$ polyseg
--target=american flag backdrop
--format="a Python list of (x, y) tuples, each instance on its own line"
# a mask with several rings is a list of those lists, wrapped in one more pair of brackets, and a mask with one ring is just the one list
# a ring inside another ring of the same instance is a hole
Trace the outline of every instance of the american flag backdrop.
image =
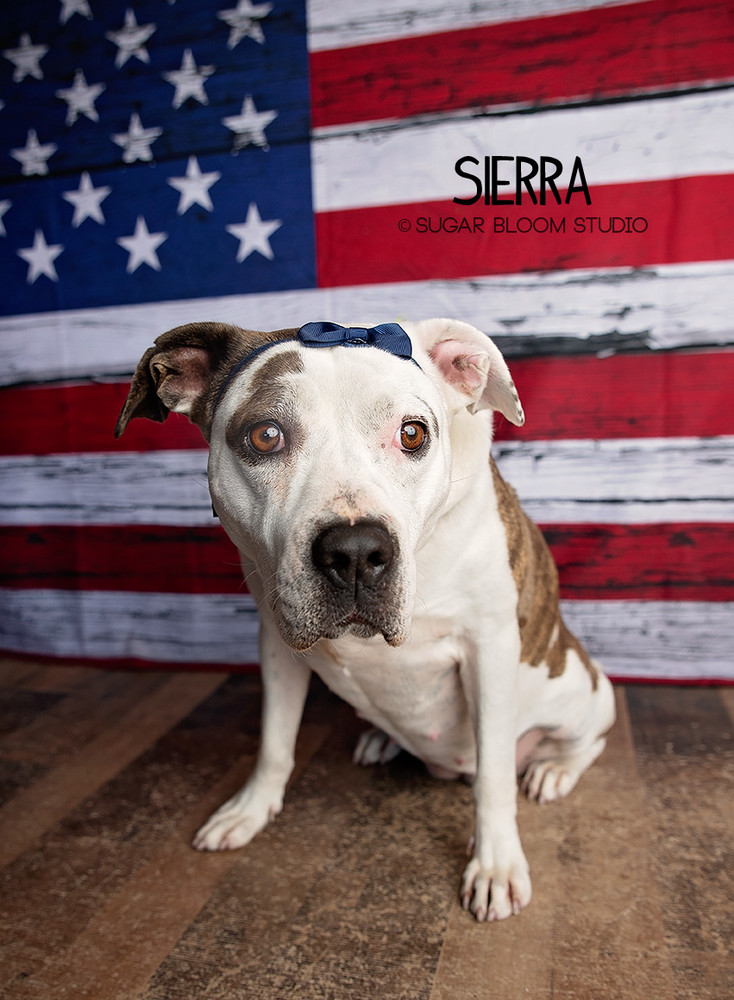
[[(547, 537), (559, 565), (566, 619), (615, 677), (675, 680), (734, 680), (734, 12), (731, 0), (440, 0), (269, 0), (27, 0), (3, 6), (0, 23), (0, 649), (11, 654), (132, 663), (242, 666), (256, 663), (256, 611), (241, 579), (237, 555), (213, 516), (206, 487), (206, 451), (198, 430), (174, 415), (163, 426), (137, 420), (118, 442), (111, 433), (137, 360), (158, 334), (182, 322), (205, 318), (270, 330), (318, 319), (385, 321), (444, 315), (469, 321), (490, 334), (507, 356), (528, 416), (524, 429), (498, 425), (495, 457)], [(552, 157), (563, 165), (558, 195), (536, 205), (525, 188), (521, 204), (466, 203), (477, 185), (456, 173), (456, 160), (473, 156), (480, 184), (485, 156)], [(575, 157), (580, 158), (589, 192), (566, 193)]]

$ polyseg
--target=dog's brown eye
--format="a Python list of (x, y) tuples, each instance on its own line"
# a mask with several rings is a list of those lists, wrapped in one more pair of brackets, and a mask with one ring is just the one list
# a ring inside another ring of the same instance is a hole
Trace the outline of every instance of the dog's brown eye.
[(400, 444), (403, 450), (409, 452), (415, 452), (423, 446), (429, 436), (425, 425), (417, 421), (406, 421), (401, 425), (400, 432)]
[(250, 428), (247, 435), (247, 441), (254, 451), (260, 454), (273, 454), (283, 449), (285, 442), (283, 431), (278, 424), (272, 421), (264, 421)]

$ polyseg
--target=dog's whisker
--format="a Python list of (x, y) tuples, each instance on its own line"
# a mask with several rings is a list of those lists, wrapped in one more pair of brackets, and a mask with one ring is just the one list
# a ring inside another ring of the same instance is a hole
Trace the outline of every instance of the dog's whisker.
[(422, 610), (426, 611), (428, 607), (428, 603), (424, 598), (421, 592), (417, 590), (415, 597), (416, 604), (420, 604)]

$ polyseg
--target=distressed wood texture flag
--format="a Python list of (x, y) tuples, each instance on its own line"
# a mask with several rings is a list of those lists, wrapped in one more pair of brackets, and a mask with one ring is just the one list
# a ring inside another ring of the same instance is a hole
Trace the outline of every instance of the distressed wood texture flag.
[(206, 485), (206, 450), (198, 431), (178, 416), (160, 426), (137, 420), (119, 442), (112, 430), (136, 362), (158, 333), (199, 318), (270, 330), (318, 319), (377, 322), (445, 315), (469, 321), (491, 335), (509, 359), (528, 417), (521, 431), (499, 422), (495, 452), (501, 468), (545, 532), (560, 568), (565, 615), (570, 625), (616, 677), (698, 681), (734, 679), (734, 352), (734, 8), (729, 0), (642, 0), (633, 4), (584, 0), (339, 0), (27, 0), (2, 6), (0, 47), (0, 648), (11, 654), (129, 663), (243, 666), (257, 663), (257, 612), (241, 578), (236, 552), (212, 516)]

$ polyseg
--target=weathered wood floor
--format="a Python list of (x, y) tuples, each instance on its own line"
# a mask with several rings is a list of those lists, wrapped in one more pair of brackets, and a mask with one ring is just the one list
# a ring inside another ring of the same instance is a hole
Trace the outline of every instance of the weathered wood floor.
[(258, 732), (259, 688), (256, 677), (215, 674), (130, 673), (7, 662), (0, 663), (0, 776), (1, 950), (0, 995), (11, 1000), (199, 1000), (299, 998), (434, 1000), (575, 998), (584, 1000), (730, 1000), (734, 995), (734, 880), (733, 689), (618, 688), (619, 720), (605, 754), (565, 803), (542, 808), (522, 801), (519, 820), (534, 877), (534, 902), (519, 918), (479, 927), (458, 906), (457, 893), (471, 815), (469, 788), (430, 780), (416, 762), (402, 756), (385, 768), (360, 769), (349, 762), (360, 723), (319, 685), (313, 690), (299, 741), (298, 762), (284, 813), (246, 849), (231, 854), (199, 855), (188, 846), (195, 827), (240, 783), (252, 764)]

